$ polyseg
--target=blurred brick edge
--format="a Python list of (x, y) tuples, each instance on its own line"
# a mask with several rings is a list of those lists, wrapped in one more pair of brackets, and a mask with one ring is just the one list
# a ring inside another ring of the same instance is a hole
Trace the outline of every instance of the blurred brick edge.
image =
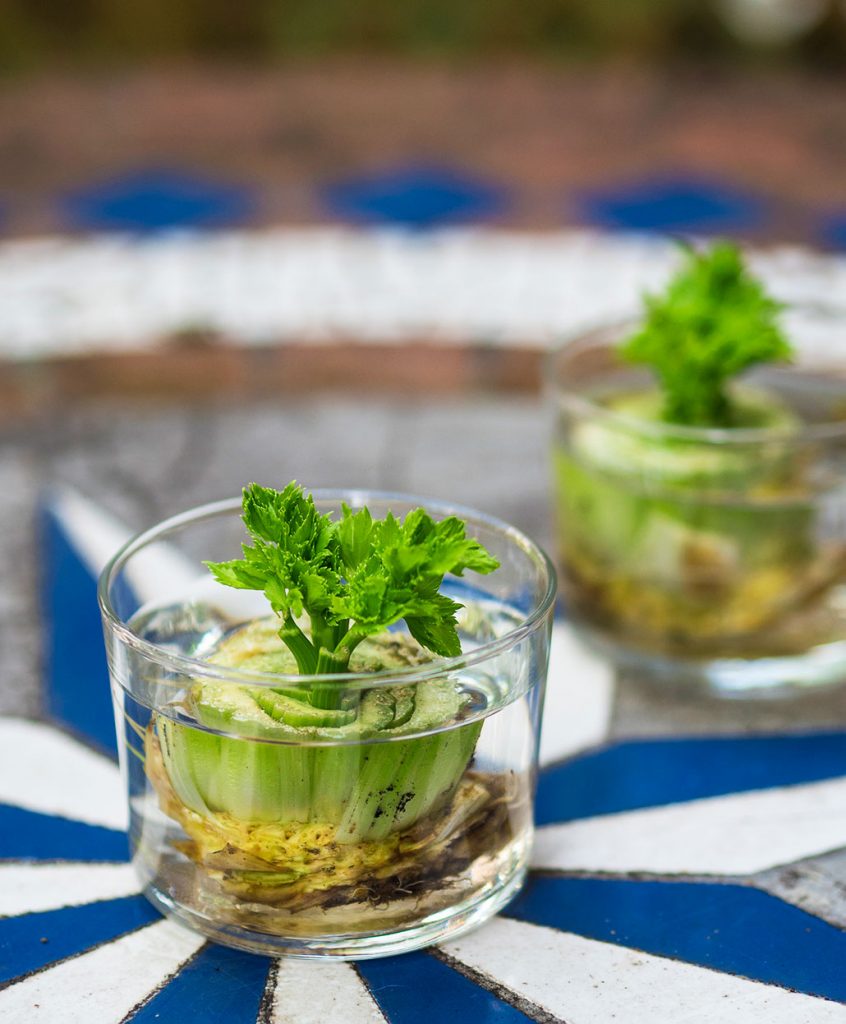
[(445, 344), (425, 341), (396, 343), (334, 342), (290, 343), (248, 348), (223, 344), (181, 343), (135, 352), (85, 354), (26, 362), (0, 361), (0, 425), (101, 399), (121, 399), (170, 403), (233, 402), (326, 393), (395, 395), (420, 397), (489, 393), (536, 393), (540, 387), (542, 353), (536, 349), (467, 344)]

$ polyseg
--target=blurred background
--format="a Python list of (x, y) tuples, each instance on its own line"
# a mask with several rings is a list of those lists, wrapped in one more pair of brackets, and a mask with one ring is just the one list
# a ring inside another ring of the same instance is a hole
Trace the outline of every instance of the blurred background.
[[(833, 0), (527, 0), (525, 4), (317, 0), (226, 2), (7, 0), (0, 12), (0, 224), (0, 354), (16, 362), (177, 346), (188, 372), (178, 386), (157, 362), (92, 369), (84, 380), (41, 381), (54, 394), (113, 387), (138, 393), (280, 390), (355, 386), (455, 391), (457, 384), (532, 389), (538, 381), (535, 351), (552, 334), (625, 308), (661, 273), (659, 237), (728, 234), (763, 247), (798, 245), (835, 252), (846, 245), (846, 199), (842, 185), (846, 146), (846, 4)], [(329, 343), (453, 342), (521, 349), (518, 355), (441, 369), (407, 355), (410, 374), (384, 360), (298, 354), (297, 367), (231, 363), (193, 350), (229, 344), (269, 346), (309, 339)], [(28, 373), (5, 375), (7, 405), (30, 411), (41, 402)]]
[(756, 266), (782, 297), (846, 299), (846, 5), (838, 0), (489, 0), (244, 0), (238, 5), (222, 0), (6, 0), (0, 8), (0, 559), (19, 568), (0, 594), (0, 647), (5, 651), (0, 710), (33, 709), (41, 655), (37, 593), (42, 542), (36, 514), (68, 485), (134, 529), (193, 504), (234, 493), (248, 480), (402, 489), (472, 504), (510, 519), (550, 544), (545, 424), (539, 399), (543, 353), (552, 340), (635, 309), (643, 290), (660, 285), (676, 258), (672, 237), (736, 236), (751, 245)]

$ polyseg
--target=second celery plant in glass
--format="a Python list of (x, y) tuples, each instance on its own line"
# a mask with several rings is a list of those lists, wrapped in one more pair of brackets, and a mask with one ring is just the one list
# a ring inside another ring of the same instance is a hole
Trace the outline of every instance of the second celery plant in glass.
[(798, 682), (828, 682), (846, 674), (846, 652), (837, 653), (846, 636), (836, 591), (846, 571), (846, 540), (842, 526), (843, 383), (813, 379), (797, 369), (767, 368), (793, 359), (793, 348), (782, 322), (784, 311), (747, 269), (737, 248), (722, 242), (703, 252), (687, 251), (683, 265), (663, 294), (647, 297), (641, 324), (586, 337), (556, 352), (552, 364), (558, 420), (554, 454), (563, 588), (573, 615), (586, 632), (624, 664), (663, 679), (701, 679), (725, 692), (773, 691)]

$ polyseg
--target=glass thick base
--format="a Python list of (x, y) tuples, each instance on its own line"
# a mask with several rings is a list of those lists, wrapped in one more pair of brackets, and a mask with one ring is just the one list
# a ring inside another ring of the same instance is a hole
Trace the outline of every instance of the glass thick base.
[(621, 670), (634, 676), (640, 681), (652, 682), (665, 688), (696, 689), (715, 697), (731, 699), (786, 699), (820, 689), (846, 685), (846, 640), (820, 644), (799, 654), (742, 658), (686, 658), (622, 645), (612, 636), (589, 625), (577, 623), (579, 632), (589, 645)]
[(527, 867), (524, 861), (508, 878), (458, 905), (436, 912), (405, 928), (354, 934), (324, 935), (312, 938), (265, 933), (226, 923), (218, 923), (173, 900), (170, 895), (149, 884), (143, 890), (145, 896), (165, 915), (223, 945), (263, 955), (308, 959), (358, 960), (410, 952), (465, 933), (479, 926), (498, 912), (516, 895), (525, 881)]

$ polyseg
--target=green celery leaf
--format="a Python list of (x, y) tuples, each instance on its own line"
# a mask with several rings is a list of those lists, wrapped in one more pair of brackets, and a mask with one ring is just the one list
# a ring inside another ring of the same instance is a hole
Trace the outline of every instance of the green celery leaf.
[(236, 589), (263, 589), (265, 580), (264, 576), (260, 571), (240, 560), (234, 560), (229, 562), (215, 563), (208, 562), (204, 563), (210, 570), (215, 579), (222, 584)]
[(353, 570), (369, 555), (371, 548), (371, 537), (373, 529), (373, 520), (369, 510), (365, 507), (355, 513), (344, 503), (342, 509), (342, 519), (338, 526), (338, 537), (342, 558), (345, 566)]
[[(454, 515), (437, 522), (422, 509), (414, 509), (401, 521), (389, 512), (383, 520), (375, 521), (366, 507), (354, 513), (345, 505), (339, 522), (319, 513), (312, 498), (293, 482), (281, 491), (251, 483), (243, 492), (243, 519), (253, 542), (243, 546), (243, 560), (207, 564), (218, 581), (229, 586), (263, 591), (282, 623), (279, 635), (294, 655), (300, 672), (344, 671), (353, 650), (365, 637), (382, 632), (404, 618), (414, 638), (434, 653), (449, 656), (461, 653), (455, 615), (461, 606), (438, 592), (446, 573), (461, 575), (466, 569), (488, 574), (500, 564), (477, 540), (466, 537), (466, 524)], [(310, 631), (304, 631), (296, 621), (305, 613), (310, 618)], [(325, 694), (319, 699), (335, 701), (335, 694)]]
[(403, 618), (417, 640), (436, 654), (451, 656), (461, 653), (455, 617), (460, 605), (438, 592), (446, 573), (461, 575), (467, 567), (484, 574), (493, 571), (500, 564), (475, 540), (466, 538), (464, 523), (455, 516), (436, 522), (422, 508), (409, 512), (402, 523), (389, 513), (383, 521), (373, 524), (371, 531), (372, 554), (350, 570), (347, 589), (334, 600), (332, 607), (335, 614), (355, 623), (351, 632), (357, 638), (378, 632)]
[[(457, 631), (456, 613), (463, 607), (444, 595), (435, 595), (428, 603), (420, 601), (417, 606), (422, 614), (404, 616), (411, 635), (425, 647), (443, 656), (452, 657), (461, 655), (461, 646)], [(425, 608), (430, 614), (423, 614)]]
[(687, 248), (685, 261), (662, 295), (646, 296), (646, 316), (640, 329), (621, 346), (620, 353), (627, 361), (647, 365), (658, 378), (664, 397), (664, 420), (675, 423), (701, 426), (730, 427), (735, 425), (736, 413), (727, 384), (732, 378), (755, 364), (789, 360), (793, 352), (777, 321), (783, 306), (768, 296), (762, 284), (749, 272), (736, 245), (719, 243), (702, 253)]

